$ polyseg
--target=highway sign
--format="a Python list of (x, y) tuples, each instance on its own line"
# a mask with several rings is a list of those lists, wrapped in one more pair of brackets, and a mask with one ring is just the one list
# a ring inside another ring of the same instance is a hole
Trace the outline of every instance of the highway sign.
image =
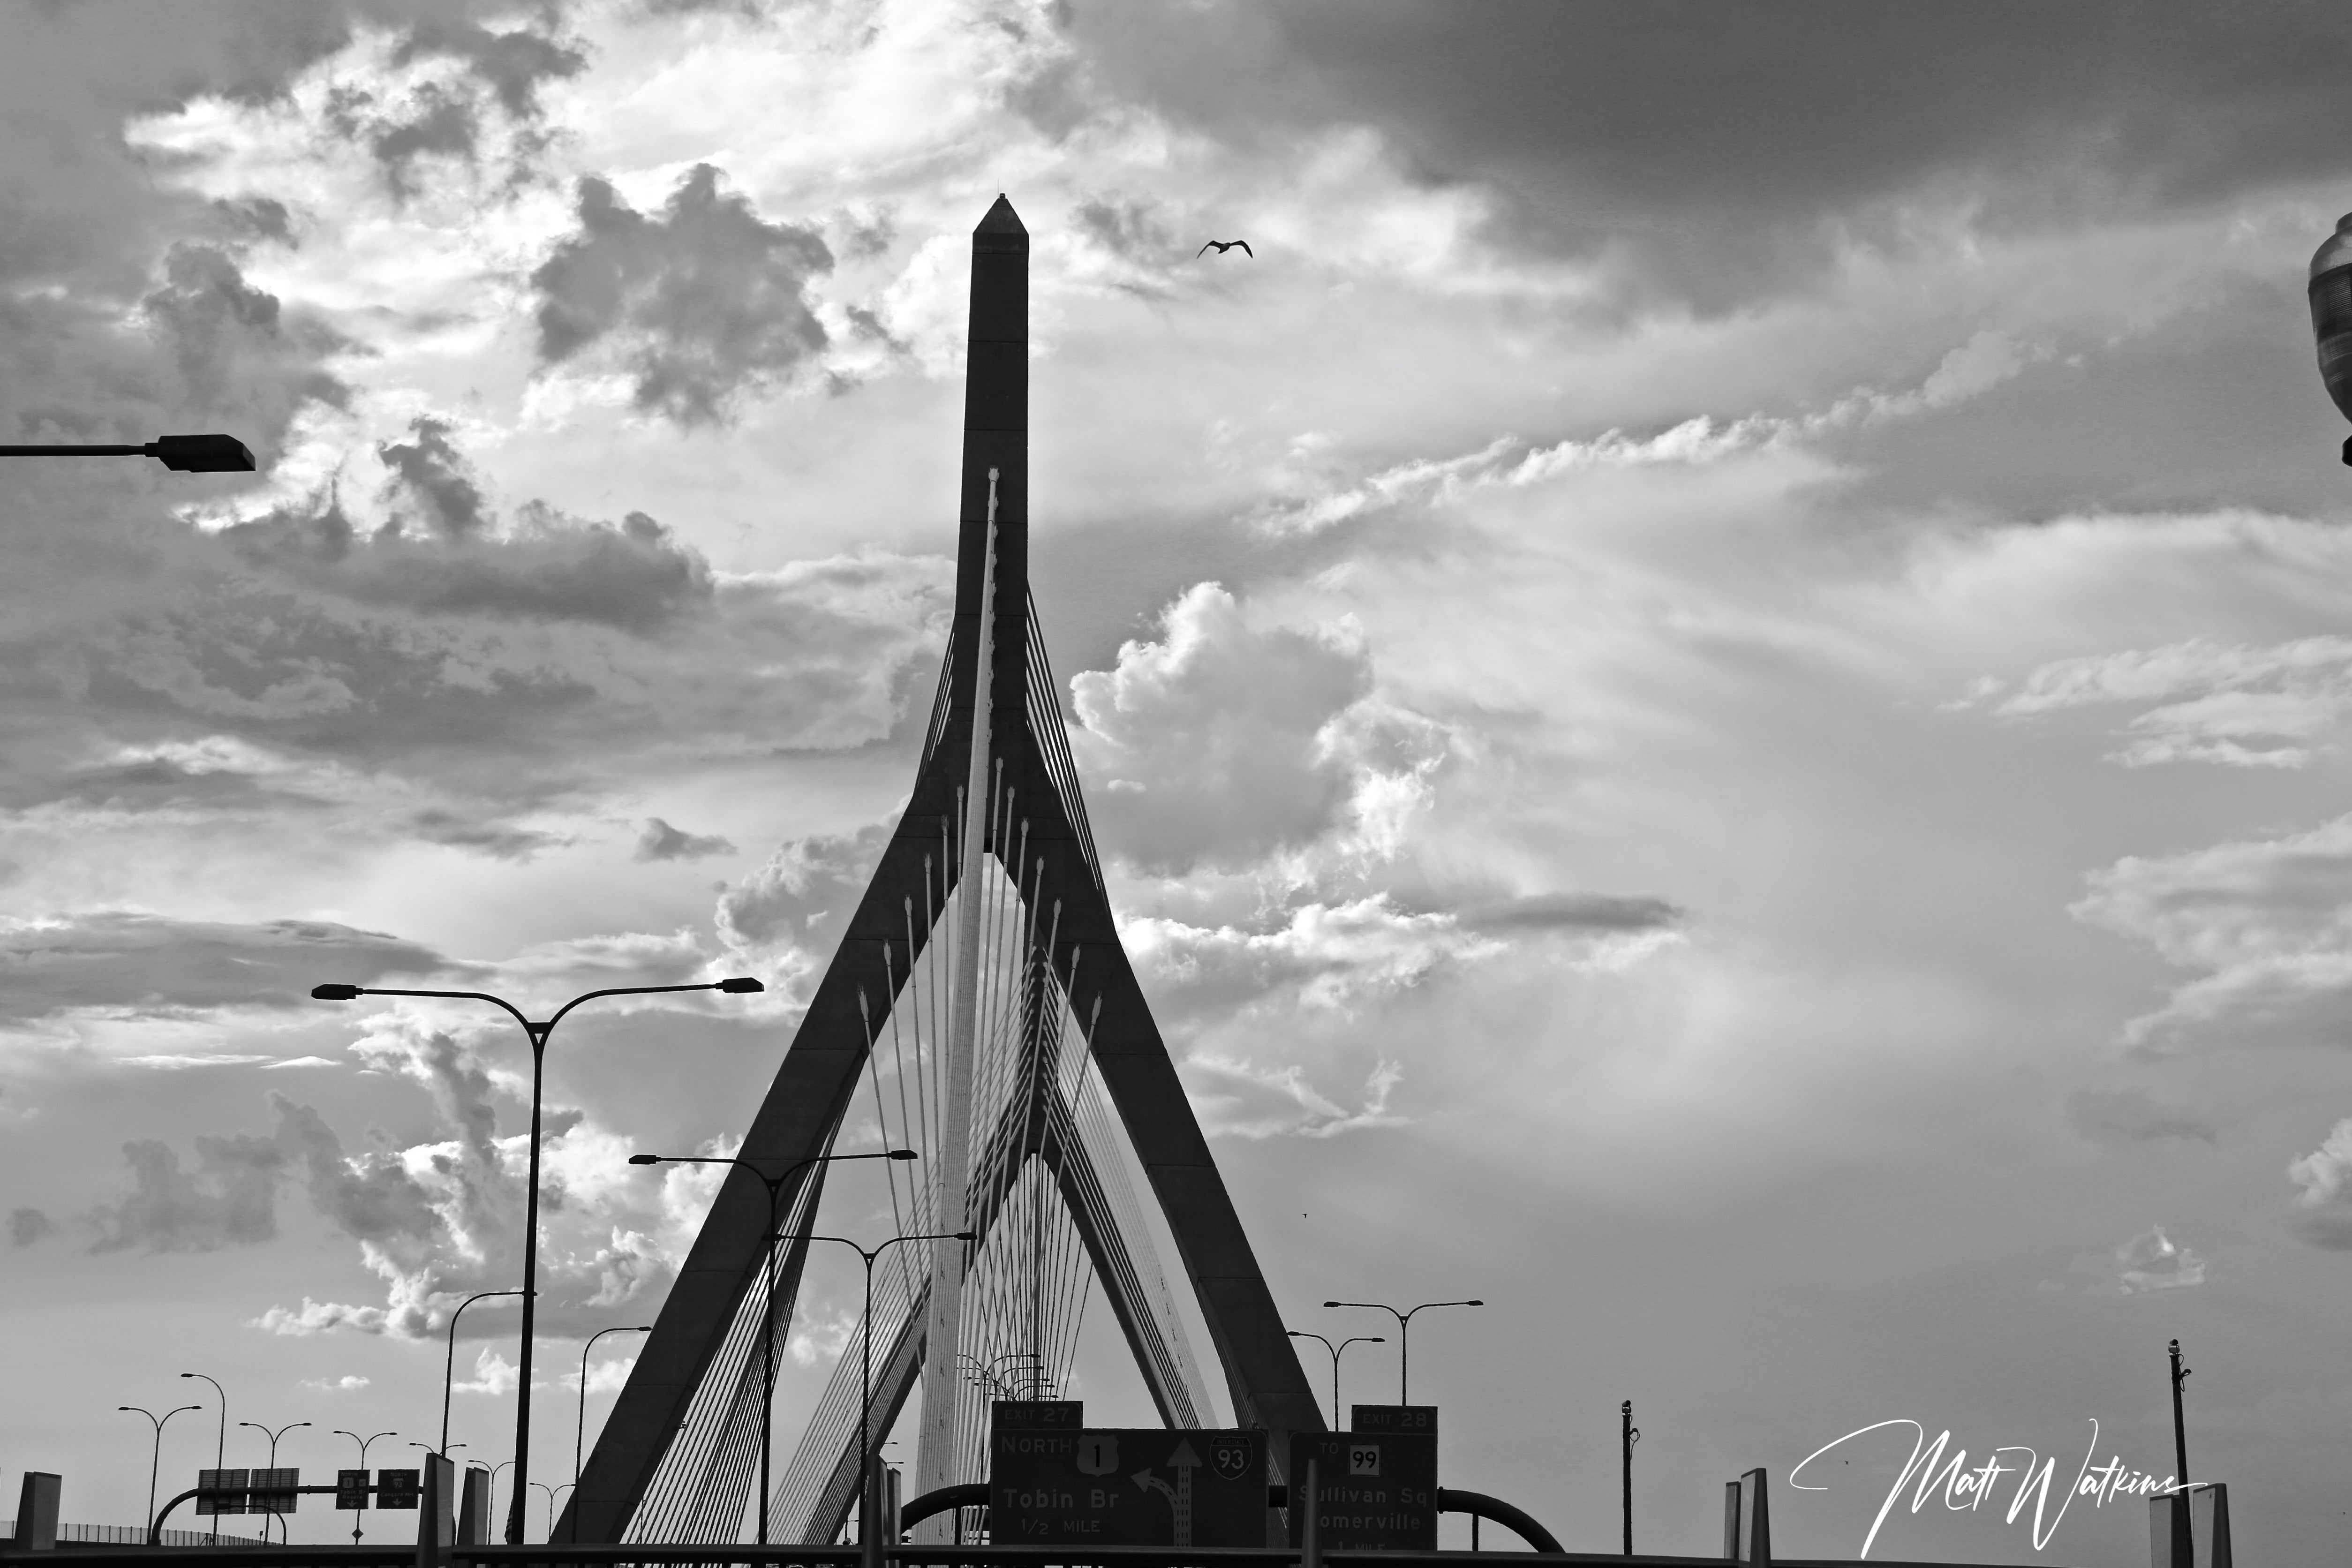
[(248, 1501), (250, 1511), (258, 1512), (289, 1513), (297, 1510), (299, 1495), (295, 1489), (300, 1484), (299, 1468), (255, 1468), (250, 1472), (251, 1487)]
[(247, 1510), (247, 1469), (200, 1469), (198, 1482), (199, 1489), (209, 1489), (209, 1493), (201, 1490), (195, 1501), (195, 1512), (200, 1515), (242, 1514)]
[(355, 1469), (338, 1469), (334, 1508), (342, 1510), (363, 1510), (368, 1507), (370, 1493), (370, 1472), (364, 1468)]
[(420, 1508), (421, 1486), (421, 1470), (414, 1468), (396, 1469), (385, 1468), (376, 1471), (376, 1506), (382, 1509), (415, 1510)]
[(1288, 1477), (1293, 1505), (1289, 1510), (1291, 1544), (1301, 1544), (1307, 1467), (1310, 1458), (1317, 1465), (1318, 1515), (1322, 1546), (1328, 1550), (1436, 1550), (1437, 1439), (1433, 1432), (1329, 1433), (1293, 1433)]
[(1438, 1407), (1432, 1405), (1359, 1405), (1350, 1407), (1350, 1430), (1357, 1433), (1424, 1433), (1433, 1436), (1438, 1432)]
[(1040, 1407), (997, 1405), (991, 1442), (991, 1538), (999, 1544), (1181, 1546), (1264, 1546), (1266, 1533), (1266, 1488), (1264, 1433), (1248, 1431), (1082, 1428), (1070, 1424), (1030, 1425)]

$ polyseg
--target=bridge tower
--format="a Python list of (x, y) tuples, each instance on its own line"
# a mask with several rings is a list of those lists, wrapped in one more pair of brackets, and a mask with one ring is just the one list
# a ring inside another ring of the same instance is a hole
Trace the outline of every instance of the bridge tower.
[[(739, 1152), (769, 1173), (826, 1152), (863, 1092), (889, 1136), (922, 1146), (921, 1175), (891, 1194), (902, 1234), (972, 1229), (977, 1242), (903, 1245), (877, 1273), (875, 1384), (862, 1388), (855, 1352), (845, 1358), (776, 1490), (782, 1539), (831, 1540), (856, 1497), (858, 1413), (869, 1395), (877, 1446), (920, 1380), (924, 1404), (917, 1490), (980, 1479), (989, 1396), (1049, 1397), (1076, 1342), (1067, 1284), (1089, 1274), (1112, 1310), (1165, 1424), (1204, 1426), (1210, 1410), (1127, 1169), (1139, 1168), (1208, 1333), (1238, 1423), (1268, 1430), (1270, 1455), (1286, 1456), (1290, 1430), (1323, 1430), (1323, 1419), (1115, 928), (1028, 587), (1028, 232), (1002, 195), (974, 230), (954, 623), (913, 791)], [(786, 1191), (777, 1342), (761, 1344), (768, 1194), (746, 1171), (730, 1169), (586, 1466), (555, 1536), (587, 1542), (733, 1540), (755, 1475), (762, 1360), (782, 1351), (824, 1180), (813, 1165)]]

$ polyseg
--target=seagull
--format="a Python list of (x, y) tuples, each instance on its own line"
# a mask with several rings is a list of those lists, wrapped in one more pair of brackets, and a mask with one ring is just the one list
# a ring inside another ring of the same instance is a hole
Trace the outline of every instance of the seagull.
[(1207, 242), (1196, 255), (1196, 260), (1213, 247), (1221, 255), (1237, 246), (1254, 259), (1254, 253), (1246, 240), (1222, 241), (1213, 240)]

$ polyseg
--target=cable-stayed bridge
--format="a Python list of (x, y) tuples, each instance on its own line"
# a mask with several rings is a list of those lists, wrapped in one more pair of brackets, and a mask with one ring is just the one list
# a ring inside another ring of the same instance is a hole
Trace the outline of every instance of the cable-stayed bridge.
[[(1027, 582), (1028, 233), (1001, 195), (974, 232), (955, 617), (912, 795), (738, 1154), (772, 1176), (827, 1152), (849, 1115), (873, 1116), (889, 1146), (919, 1150), (917, 1165), (886, 1164), (898, 1235), (970, 1230), (977, 1237), (892, 1247), (874, 1274), (872, 1387), (854, 1350), (843, 1357), (770, 1498), (773, 1539), (817, 1543), (835, 1538), (859, 1494), (859, 1460), (919, 1398), (918, 1493), (984, 1479), (989, 1402), (1055, 1397), (1068, 1376), (1087, 1302), (1097, 1292), (1117, 1321), (1163, 1423), (1204, 1426), (1213, 1408), (1178, 1293), (1196, 1305), (1238, 1425), (1266, 1429), (1269, 1454), (1325, 1424), (1116, 931)], [(765, 1359), (782, 1352), (822, 1196), (824, 1166), (808, 1164), (782, 1194), (773, 1334), (766, 1337), (768, 1194), (748, 1171), (730, 1171), (553, 1534), (582, 1542), (735, 1541), (757, 1480)], [(871, 1405), (873, 1430), (862, 1445), (859, 1411)]]

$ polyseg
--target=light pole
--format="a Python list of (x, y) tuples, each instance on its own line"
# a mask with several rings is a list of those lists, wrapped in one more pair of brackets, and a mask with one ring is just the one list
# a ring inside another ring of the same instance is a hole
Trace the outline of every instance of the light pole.
[(1402, 1311), (1390, 1305), (1380, 1303), (1328, 1300), (1322, 1304), (1327, 1308), (1362, 1308), (1388, 1311), (1397, 1319), (1400, 1328), (1400, 1405), (1408, 1404), (1409, 1342), (1409, 1324), (1411, 1318), (1420, 1310), (1449, 1307), (1484, 1307), (1483, 1300), (1475, 1300), (1426, 1302)]
[[(373, 1442), (386, 1436), (395, 1436), (397, 1433), (387, 1431), (373, 1435), (363, 1439), (356, 1433), (336, 1428), (333, 1434), (352, 1437), (359, 1446), (362, 1472), (367, 1470), (367, 1453)], [(356, 1511), (352, 1537), (355, 1545), (362, 1540), (363, 1517), (365, 1511), (363, 1496), (362, 1508)]]
[(887, 1238), (870, 1249), (845, 1237), (812, 1236), (809, 1239), (847, 1245), (859, 1254), (865, 1269), (864, 1331), (861, 1364), (860, 1471), (859, 1489), (862, 1534), (868, 1542), (876, 1540), (874, 1521), (867, 1516), (871, 1492), (871, 1405), (872, 1286), (874, 1263), (887, 1247), (903, 1242), (950, 1239), (969, 1243), (976, 1239), (974, 1231), (899, 1236)]
[[(299, 1427), (307, 1427), (313, 1425), (306, 1421), (291, 1423), (274, 1431), (260, 1424), (241, 1420), (239, 1427), (250, 1427), (262, 1431), (268, 1436), (269, 1443), (269, 1468), (276, 1470), (276, 1448), (278, 1441), (285, 1432)], [(273, 1509), (272, 1513), (278, 1518), (282, 1539), (286, 1532), (285, 1516)]]
[(150, 1536), (153, 1534), (154, 1514), (154, 1498), (160, 1465), (160, 1441), (163, 1426), (173, 1416), (181, 1413), (202, 1410), (200, 1404), (173, 1408), (160, 1417), (142, 1407), (126, 1405), (118, 1407), (119, 1412), (139, 1413), (148, 1417), (154, 1426), (153, 1457), (151, 1460), (151, 1477), (149, 1508), (147, 1518)]
[[(215, 1388), (218, 1399), (220, 1422), (216, 1454), (215, 1469), (225, 1468), (226, 1409), (226, 1394), (220, 1384), (209, 1375), (187, 1372), (178, 1374), (184, 1379), (200, 1379), (208, 1383)], [(212, 1517), (213, 1524), (207, 1539), (213, 1543), (217, 1543), (217, 1501)]]
[(515, 1458), (519, 1480), (504, 1532), (508, 1544), (521, 1544), (524, 1530), (524, 1502), (528, 1477), (541, 1158), (541, 1105), (544, 1052), (551, 1031), (571, 1010), (587, 1001), (608, 996), (709, 991), (751, 994), (765, 990), (760, 980), (749, 977), (732, 977), (717, 982), (673, 985), (601, 988), (573, 997), (543, 1021), (533, 1021), (503, 997), (480, 992), (376, 988), (340, 983), (324, 984), (312, 987), (313, 999), (345, 1002), (367, 995), (473, 1000), (489, 1003), (508, 1012), (524, 1029), (531, 1046), (533, 1066), (524, 1247), (525, 1257)]
[(552, 1488), (542, 1482), (530, 1482), (530, 1486), (547, 1494), (548, 1500), (548, 1523), (542, 1538), (551, 1540), (557, 1497), (562, 1490), (572, 1489), (573, 1483), (562, 1483)]
[(458, 1320), (467, 1307), (480, 1300), (501, 1297), (523, 1296), (525, 1292), (520, 1289), (478, 1292), (467, 1298), (453, 1311), (448, 1327), (447, 1350), (445, 1361), (445, 1395), (440, 1436), (443, 1453), (447, 1449), (447, 1429), (449, 1423), (454, 1380), (454, 1347)]
[(2177, 1480), (2185, 1487), (2188, 1479), (2183, 1405), (2183, 1385), (2191, 1370), (2182, 1365), (2180, 1344), (2177, 1338), (2170, 1341), (2168, 1346), (2173, 1424), (2176, 1447)]
[[(590, 1353), (596, 1341), (607, 1334), (617, 1332), (651, 1332), (651, 1325), (613, 1327), (601, 1330), (591, 1335), (583, 1345), (579, 1389), (579, 1403), (575, 1428), (575, 1459), (573, 1487), (577, 1486), (584, 1445), (584, 1409)], [(576, 1542), (576, 1520), (573, 1536)]]
[[(741, 1157), (716, 1156), (681, 1157), (640, 1153), (629, 1156), (630, 1164), (649, 1166), (659, 1163), (725, 1164), (743, 1169), (761, 1184), (769, 1197), (765, 1273), (764, 1325), (762, 1360), (766, 1394), (761, 1406), (761, 1426), (758, 1544), (769, 1544), (769, 1509), (776, 1315), (776, 1249), (780, 1199), (787, 1181), (812, 1165), (870, 1159), (909, 1161), (919, 1158), (914, 1150), (899, 1149), (885, 1152), (811, 1157), (795, 1163), (772, 1177)], [(585, 1356), (583, 1350), (583, 1424), (584, 1429)], [(575, 1454), (575, 1483), (579, 1466)]]
[(170, 469), (189, 472), (252, 472), (257, 468), (252, 454), (240, 440), (226, 434), (165, 436), (145, 445), (107, 444), (0, 445), (0, 456), (153, 456)]
[(1629, 1399), (1621, 1403), (1621, 1429), (1622, 1491), (1622, 1554), (1630, 1558), (1633, 1554), (1633, 1449), (1642, 1436), (1640, 1431), (1633, 1423), (1633, 1404)]
[(499, 1471), (513, 1466), (514, 1460), (510, 1459), (489, 1468), (490, 1479), (488, 1484), (489, 1495), (487, 1500), (489, 1513), (492, 1517), (496, 1517), (496, 1489)]
[(1311, 1339), (1324, 1344), (1332, 1360), (1332, 1431), (1344, 1431), (1339, 1394), (1339, 1360), (1346, 1348), (1357, 1342), (1385, 1342), (1385, 1336), (1356, 1336), (1346, 1339), (1335, 1346), (1329, 1339), (1318, 1333), (1293, 1330), (1286, 1331), (1289, 1337)]

